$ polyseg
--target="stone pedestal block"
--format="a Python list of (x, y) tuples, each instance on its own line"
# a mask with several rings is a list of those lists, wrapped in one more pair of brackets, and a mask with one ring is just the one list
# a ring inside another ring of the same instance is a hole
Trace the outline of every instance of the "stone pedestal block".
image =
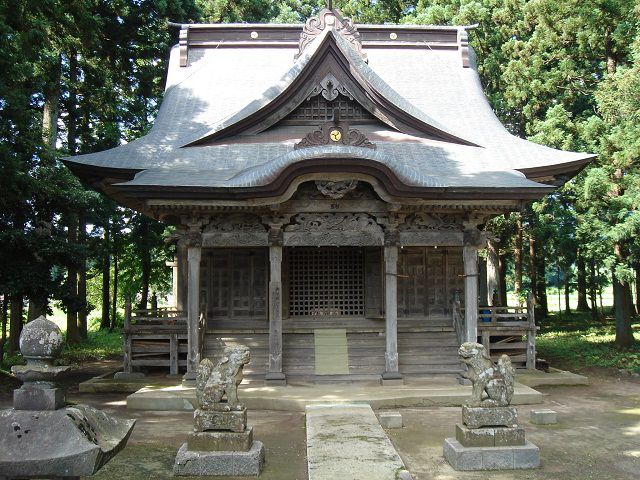
[(209, 430), (229, 430), (235, 432), (241, 432), (245, 431), (247, 420), (247, 411), (245, 407), (243, 410), (235, 411), (218, 411), (197, 409), (194, 413), (194, 430), (202, 432)]
[(177, 454), (174, 465), (174, 474), (178, 476), (256, 476), (260, 474), (264, 464), (265, 452), (263, 443), (256, 440), (248, 451), (190, 451), (186, 442), (181, 446)]
[(379, 414), (379, 422), (383, 428), (393, 429), (402, 428), (403, 424), (403, 420), (401, 414), (397, 412), (385, 412)]
[(466, 447), (491, 447), (508, 446), (525, 445), (525, 432), (523, 428), (517, 427), (505, 427), (483, 428), (472, 429), (460, 424), (456, 424), (456, 440)]
[(481, 470), (501, 470), (537, 468), (540, 464), (540, 459), (539, 450), (537, 446), (527, 441), (524, 445), (518, 446), (490, 447), (465, 447), (458, 440), (451, 438), (447, 438), (444, 443), (443, 450), (444, 457), (454, 469), (462, 471)]
[(466, 405), (462, 407), (462, 416), (463, 424), (472, 429), (484, 427), (494, 427), (498, 426), (513, 427), (517, 427), (518, 423), (517, 416), (517, 410), (514, 406), (500, 407), (470, 407)]
[(555, 411), (548, 409), (542, 409), (540, 410), (532, 410), (530, 413), (530, 419), (531, 423), (539, 425), (551, 425), (557, 423), (557, 414)]
[(253, 443), (253, 428), (249, 426), (244, 432), (213, 431), (199, 432), (194, 432), (190, 434), (187, 440), (188, 451), (249, 451)]
[(20, 388), (13, 391), (13, 405), (15, 410), (46, 410), (44, 411), (56, 410), (65, 407), (66, 404), (64, 391), (59, 388), (43, 388), (34, 384), (25, 384)]

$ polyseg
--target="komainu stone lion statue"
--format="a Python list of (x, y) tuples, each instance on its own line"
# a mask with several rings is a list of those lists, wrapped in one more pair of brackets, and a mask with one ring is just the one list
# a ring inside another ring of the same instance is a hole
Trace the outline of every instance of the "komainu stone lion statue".
[(515, 373), (509, 357), (503, 354), (495, 366), (481, 343), (467, 342), (461, 345), (458, 352), (462, 362), (467, 365), (468, 370), (465, 376), (472, 382), (472, 398), (465, 403), (472, 407), (502, 407), (510, 404), (514, 390), (514, 377)]
[(196, 391), (197, 399), (202, 410), (215, 410), (220, 411), (243, 410), (244, 406), (238, 401), (237, 388), (243, 378), (243, 366), (250, 362), (250, 349), (242, 344), (236, 346), (227, 346), (224, 350), (223, 356), (215, 367), (211, 360), (205, 359), (200, 362), (196, 376)]

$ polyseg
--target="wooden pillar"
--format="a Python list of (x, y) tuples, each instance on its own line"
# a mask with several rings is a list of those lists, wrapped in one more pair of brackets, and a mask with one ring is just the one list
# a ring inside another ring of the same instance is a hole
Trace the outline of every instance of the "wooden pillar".
[[(486, 268), (487, 276), (487, 305), (494, 306), (500, 303), (500, 263), (498, 247), (494, 241), (487, 241), (487, 264)], [(498, 294), (495, 297), (498, 302), (494, 302), (494, 293)]]
[(468, 244), (463, 246), (463, 254), (465, 282), (465, 341), (470, 342), (477, 342), (478, 302), (478, 283), (477, 246)]
[(282, 259), (283, 251), (281, 230), (272, 231), (269, 236), (270, 240), (269, 252), (270, 266), (269, 297), (269, 346), (268, 369), (265, 379), (269, 384), (278, 384), (282, 385), (286, 384), (286, 377), (282, 370), (282, 297)]
[(534, 298), (531, 292), (529, 292), (527, 298), (527, 314), (529, 325), (527, 337), (526, 369), (536, 369), (536, 338), (537, 328), (535, 322), (535, 309)]
[(187, 246), (182, 242), (178, 242), (176, 256), (177, 265), (176, 292), (176, 309), (181, 312), (186, 312), (188, 286), (187, 285), (188, 272), (187, 259)]
[(189, 245), (187, 249), (188, 276), (187, 315), (187, 324), (188, 328), (187, 332), (188, 342), (187, 373), (186, 379), (195, 379), (195, 374), (198, 366), (200, 353), (200, 336), (199, 327), (200, 305), (200, 277), (201, 245)]
[[(385, 363), (385, 371), (382, 376), (382, 380), (383, 384), (396, 383), (401, 382), (402, 377), (399, 372), (399, 364), (397, 348), (397, 278), (398, 248), (397, 243), (388, 241), (389, 235), (385, 235), (384, 259), (385, 269), (385, 326), (386, 340)], [(388, 234), (394, 232), (385, 232)]]

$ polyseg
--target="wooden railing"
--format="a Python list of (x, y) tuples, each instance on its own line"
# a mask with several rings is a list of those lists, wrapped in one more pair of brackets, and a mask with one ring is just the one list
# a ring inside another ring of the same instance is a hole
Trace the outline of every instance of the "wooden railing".
[(186, 367), (187, 363), (186, 357), (188, 349), (187, 340), (187, 315), (173, 308), (161, 307), (163, 308), (131, 311), (130, 307), (125, 309), (124, 342), (124, 373), (131, 373), (135, 367), (169, 367), (169, 374), (178, 374), (181, 367)]
[(514, 366), (534, 369), (536, 357), (535, 341), (538, 328), (535, 324), (535, 320), (532, 295), (528, 295), (527, 306), (519, 307), (480, 307), (478, 317), (478, 334), (479, 340), (484, 346), (490, 356), (495, 360), (503, 353), (509, 355)]

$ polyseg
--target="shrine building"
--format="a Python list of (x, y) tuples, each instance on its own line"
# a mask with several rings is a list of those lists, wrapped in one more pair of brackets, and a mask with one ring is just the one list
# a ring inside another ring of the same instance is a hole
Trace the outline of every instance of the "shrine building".
[[(535, 324), (527, 309), (482, 309), (491, 303), (492, 288), (479, 275), (478, 250), (486, 247), (485, 223), (493, 217), (522, 209), (526, 203), (543, 197), (581, 170), (593, 156), (548, 148), (511, 135), (499, 121), (483, 93), (466, 27), (406, 25), (355, 25), (336, 10), (325, 8), (303, 25), (247, 24), (182, 25), (179, 44), (172, 48), (164, 97), (152, 130), (138, 140), (106, 151), (67, 158), (64, 163), (85, 183), (127, 207), (176, 227), (177, 252), (174, 276), (177, 305), (172, 315), (154, 315), (158, 322), (147, 331), (146, 349), (135, 347), (144, 333), (127, 335), (124, 370), (146, 365), (164, 365), (193, 377), (199, 358), (219, 355), (224, 344), (245, 343), (253, 350), (248, 375), (276, 384), (299, 379), (402, 381), (406, 378), (459, 372), (457, 349), (460, 342), (482, 340), (495, 353), (512, 352), (514, 363), (531, 368), (535, 361)], [(149, 364), (153, 352), (148, 343), (159, 339), (166, 326), (171, 356)], [(127, 326), (129, 333), (144, 324), (143, 316)]]

